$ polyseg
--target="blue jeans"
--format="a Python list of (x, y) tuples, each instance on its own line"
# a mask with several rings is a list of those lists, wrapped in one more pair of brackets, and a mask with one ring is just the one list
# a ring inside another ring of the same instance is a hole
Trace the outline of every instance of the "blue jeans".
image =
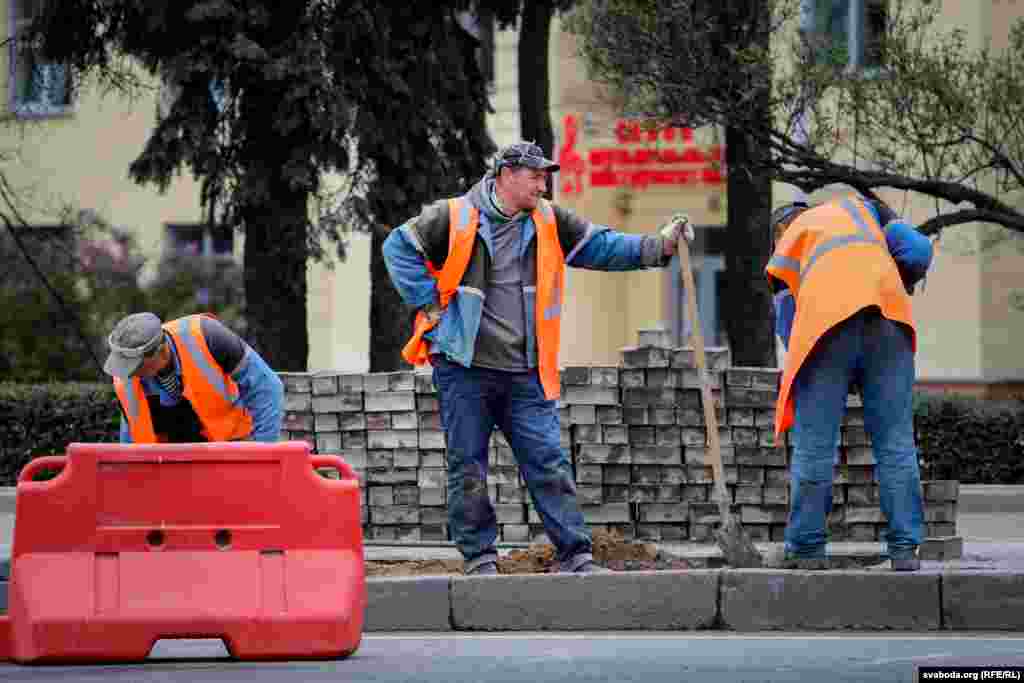
[(560, 445), (560, 427), (556, 401), (546, 399), (537, 372), (507, 372), (476, 367), (466, 368), (439, 355), (432, 355), (433, 379), (439, 394), (442, 423), (447, 437), (449, 527), (454, 541), (465, 559), (467, 570), (485, 562), (496, 560), (497, 521), (487, 488), (489, 444), (495, 426), (501, 429), (513, 451), (548, 536), (554, 545), (563, 569), (571, 571), (591, 559), (591, 539), (576, 499), (576, 490), (571, 463)]
[(785, 534), (785, 550), (796, 557), (813, 558), (825, 556), (826, 536), (825, 525), (832, 501), (833, 464), (849, 388), (854, 380), (862, 386), (865, 426), (870, 435), (877, 468), (881, 508), (888, 521), (887, 542), (891, 558), (911, 557), (922, 539), (923, 507), (919, 467), (913, 429), (912, 392), (915, 376), (913, 352), (909, 330), (881, 316), (876, 308), (865, 309), (831, 329), (818, 342), (795, 377), (792, 389), (795, 412), (791, 474), (791, 507)]

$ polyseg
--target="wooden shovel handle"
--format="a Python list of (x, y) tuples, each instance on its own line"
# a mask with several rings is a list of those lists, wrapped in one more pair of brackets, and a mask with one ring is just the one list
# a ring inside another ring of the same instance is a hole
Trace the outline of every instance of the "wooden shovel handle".
[(707, 373), (707, 367), (702, 329), (697, 307), (694, 279), (688, 243), (681, 232), (677, 244), (677, 251), (679, 255), (681, 277), (687, 303), (687, 314), (691, 322), (694, 352), (701, 385), (703, 409), (707, 433), (708, 455), (706, 462), (710, 461), (720, 509), (728, 511), (730, 503), (725, 481), (716, 411), (711, 388)]

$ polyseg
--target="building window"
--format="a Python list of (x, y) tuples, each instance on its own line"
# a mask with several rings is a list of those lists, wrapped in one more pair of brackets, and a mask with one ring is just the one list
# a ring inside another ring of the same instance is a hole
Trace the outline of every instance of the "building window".
[(10, 46), (10, 91), (9, 98), (11, 111), (20, 116), (46, 116), (66, 114), (73, 104), (73, 90), (70, 70), (66, 65), (48, 61), (42, 58), (35, 47), (26, 36), (31, 23), (41, 10), (46, 0), (13, 0), (9, 6)]
[(887, 0), (801, 0), (801, 30), (819, 62), (830, 62), (838, 66), (854, 69), (871, 70), (881, 66), (883, 59), (882, 51), (883, 39), (888, 23), (888, 13)]
[(221, 226), (211, 226), (204, 224), (166, 224), (166, 231), (167, 238), (165, 256), (172, 258), (177, 257), (189, 258), (194, 257), (202, 257), (229, 260), (233, 260), (234, 244), (233, 238), (234, 234), (232, 228)]
[[(698, 310), (705, 345), (711, 347), (724, 347), (728, 345), (724, 324), (720, 311), (724, 297), (725, 278), (724, 247), (725, 229), (720, 226), (695, 226), (696, 238), (691, 248), (691, 265), (693, 269)], [(685, 295), (682, 285), (679, 257), (675, 256), (667, 270), (668, 284), (668, 323), (675, 347), (689, 345), (692, 332), (692, 322), (688, 317)]]

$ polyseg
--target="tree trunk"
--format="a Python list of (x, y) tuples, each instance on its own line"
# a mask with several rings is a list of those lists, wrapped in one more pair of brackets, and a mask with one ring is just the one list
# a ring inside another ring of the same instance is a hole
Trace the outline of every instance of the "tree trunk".
[[(522, 139), (536, 141), (550, 158), (554, 157), (554, 135), (550, 115), (549, 51), (550, 31), (553, 9), (551, 0), (524, 0), (521, 27), (518, 44), (518, 81), (521, 131)], [(553, 182), (549, 176), (547, 195), (551, 199)]]
[(289, 189), (282, 178), (276, 176), (270, 186), (270, 192), (265, 205), (247, 207), (244, 212), (245, 227), (244, 274), (246, 307), (247, 341), (275, 371), (303, 371), (307, 370), (308, 354), (306, 255), (305, 250), (308, 229), (307, 218), (307, 194)]
[(771, 207), (771, 182), (767, 174), (757, 169), (754, 156), (761, 153), (755, 142), (740, 129), (729, 127), (726, 131), (726, 148), (728, 208), (727, 231), (729, 246), (726, 253), (726, 290), (722, 311), (734, 366), (773, 367), (777, 365), (771, 295), (763, 269), (772, 254), (768, 223)]

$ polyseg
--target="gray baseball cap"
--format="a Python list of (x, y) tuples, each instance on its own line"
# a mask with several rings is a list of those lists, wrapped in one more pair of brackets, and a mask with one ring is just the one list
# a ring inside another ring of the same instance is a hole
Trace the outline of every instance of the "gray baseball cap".
[(108, 337), (110, 352), (104, 366), (104, 371), (111, 376), (127, 380), (137, 371), (144, 361), (146, 356), (159, 348), (163, 338), (162, 322), (158, 316), (149, 312), (130, 314), (118, 323)]

